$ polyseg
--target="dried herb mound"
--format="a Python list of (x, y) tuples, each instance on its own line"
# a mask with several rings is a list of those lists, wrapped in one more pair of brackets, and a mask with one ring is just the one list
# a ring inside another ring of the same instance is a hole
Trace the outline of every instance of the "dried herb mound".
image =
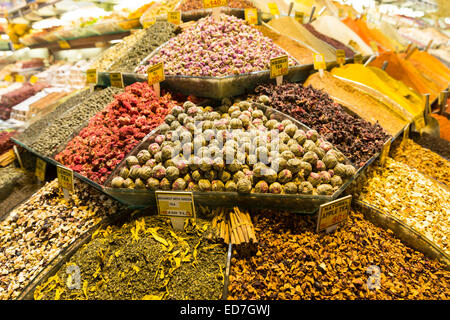
[(34, 193), (37, 188), (34, 172), (26, 171), (16, 167), (14, 163), (0, 169), (0, 220), (6, 214), (19, 204), (30, 197)]
[(90, 90), (86, 89), (79, 92), (67, 99), (59, 105), (51, 112), (45, 115), (35, 122), (30, 125), (21, 133), (17, 134), (16, 139), (28, 145), (38, 140), (44, 129), (50, 125), (53, 120), (57, 119), (67, 111), (91, 95)]
[(0, 225), (0, 299), (15, 299), (24, 289), (43, 269), (69, 245), (96, 224), (104, 217), (117, 211), (123, 209), (118, 203), (97, 192), (87, 185), (75, 181), (75, 192), (71, 194), (69, 201), (65, 200), (57, 180), (53, 180), (42, 188), (27, 201), (12, 211)]
[(76, 133), (85, 125), (88, 120), (101, 110), (113, 100), (115, 95), (122, 90), (118, 88), (110, 87), (103, 90), (96, 92), (88, 97), (87, 99), (78, 101), (79, 103), (56, 119), (53, 120), (51, 124), (43, 130), (38, 139), (34, 140), (29, 146), (37, 152), (45, 156), (51, 157), (57, 152), (57, 148), (68, 141), (72, 135)]
[(310, 87), (305, 87), (298, 83), (285, 83), (280, 86), (270, 84), (258, 86), (255, 90), (256, 94), (260, 95), (264, 95), (269, 97), (270, 106), (287, 114), (311, 128), (317, 131), (325, 139), (337, 147), (348, 158), (356, 165), (362, 167), (372, 156), (381, 151), (383, 145), (390, 136), (385, 132), (379, 124), (372, 124), (362, 119), (346, 113), (344, 109), (333, 101), (325, 92)]
[(148, 28), (143, 30), (142, 34), (139, 35), (139, 40), (134, 43), (127, 46), (127, 52), (124, 53), (120, 59), (116, 59), (116, 62), (109, 67), (107, 70), (125, 72), (133, 72), (138, 65), (143, 60), (158, 47), (166, 42), (173, 37), (174, 37), (177, 26), (171, 23), (160, 21)]
[[(113, 225), (95, 232), (90, 242), (83, 247), (53, 276), (35, 290), (34, 299), (69, 299), (84, 300), (88, 299), (99, 300), (122, 299), (217, 299), (221, 298), (223, 288), (226, 260), (226, 249), (224, 245), (212, 242), (205, 237), (210, 231), (210, 222), (199, 219), (194, 223), (185, 224), (185, 231), (173, 231), (169, 220), (158, 216), (147, 216), (119, 226)], [(71, 265), (79, 266), (81, 274), (80, 289), (69, 289), (67, 285), (68, 277), (66, 270)]]
[(370, 168), (366, 175), (366, 180), (361, 182), (358, 198), (379, 208), (387, 214), (392, 216), (400, 220), (423, 235), (449, 255), (450, 251), (449, 233), (450, 227), (450, 190), (441, 184), (430, 178), (425, 176), (415, 169), (395, 160), (388, 158), (384, 168), (378, 165)]
[(420, 171), (421, 172), (445, 184), (450, 187), (450, 162), (428, 149), (424, 148), (417, 144), (412, 139), (407, 139), (406, 141), (402, 140), (402, 142), (397, 144), (396, 148), (393, 148), (391, 155), (394, 160), (401, 162)]
[(115, 96), (114, 100), (104, 109), (95, 115), (89, 122), (88, 126), (81, 130), (79, 134), (69, 142), (65, 149), (55, 157), (56, 160), (94, 181), (98, 183), (104, 183), (112, 171), (133, 148), (153, 129), (162, 123), (166, 115), (176, 103), (171, 100), (171, 95), (167, 94), (158, 98), (152, 88), (146, 83), (137, 82), (125, 88), (124, 92)]
[[(228, 299), (253, 299), (257, 300), (294, 299), (328, 300), (333, 299), (439, 299), (446, 300), (450, 298), (450, 272), (444, 270), (444, 266), (403, 245), (390, 231), (386, 231), (371, 224), (359, 212), (351, 212), (346, 225), (339, 228), (334, 234), (315, 233), (316, 220), (309, 217), (301, 217), (279, 212), (263, 212), (253, 218), (259, 241), (259, 251), (254, 257), (248, 258), (233, 256)], [(368, 268), (380, 268), (379, 289), (377, 289), (377, 272), (368, 273)], [(372, 289), (368, 289), (368, 281), (373, 285)]]

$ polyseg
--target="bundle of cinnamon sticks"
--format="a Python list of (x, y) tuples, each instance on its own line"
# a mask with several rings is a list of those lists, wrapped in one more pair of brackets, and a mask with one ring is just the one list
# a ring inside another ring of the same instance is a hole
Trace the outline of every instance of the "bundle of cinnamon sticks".
[(241, 211), (235, 206), (233, 210), (225, 209), (217, 209), (218, 211), (213, 220), (213, 227), (216, 231), (216, 236), (222, 239), (227, 244), (232, 243), (235, 248), (241, 248), (247, 251), (252, 251), (256, 248), (257, 242), (255, 231), (248, 212)]

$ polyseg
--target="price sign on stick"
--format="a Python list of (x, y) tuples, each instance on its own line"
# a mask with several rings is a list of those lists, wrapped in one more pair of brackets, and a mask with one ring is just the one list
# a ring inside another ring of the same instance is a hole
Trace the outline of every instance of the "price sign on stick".
[(279, 16), (280, 14), (278, 7), (276, 3), (269, 3), (267, 4), (269, 9), (269, 10), (271, 14), (275, 16)]
[(17, 74), (16, 76), (15, 74), (15, 82), (17, 82), (21, 83), (25, 82), (25, 77), (22, 75)]
[(276, 78), (277, 85), (281, 84), (283, 80), (283, 76), (288, 74), (289, 69), (288, 68), (288, 57), (287, 55), (285, 56), (281, 56), (270, 60), (270, 77), (271, 79)]
[(69, 192), (73, 192), (74, 188), (73, 177), (73, 172), (71, 169), (61, 166), (57, 166), (57, 176), (59, 185), (63, 190), (65, 199), (69, 201)]
[(323, 70), (326, 69), (326, 64), (325, 62), (324, 55), (319, 53), (315, 53), (313, 54), (314, 68), (315, 70), (319, 70), (319, 73), (322, 78), (323, 75)]
[(35, 176), (38, 178), (39, 182), (43, 182), (45, 181), (46, 167), (46, 162), (41, 159), (37, 157), (36, 159), (36, 163)]
[(345, 51), (341, 49), (337, 49), (339, 50), (336, 50), (336, 60), (337, 62), (341, 67), (344, 63), (345, 65), (345, 60), (346, 56), (345, 55)]
[(299, 11), (295, 11), (295, 20), (302, 24), (303, 24), (304, 18), (304, 12)]
[(88, 69), (86, 72), (86, 83), (89, 84), (93, 84), (93, 85), (97, 84), (98, 80), (98, 74), (96, 69)]
[(97, 85), (98, 79), (98, 73), (96, 69), (88, 69), (86, 72), (86, 83), (90, 88), (90, 90), (91, 94), (94, 90), (96, 83)]
[(245, 20), (251, 25), (256, 25), (258, 21), (257, 9), (255, 8), (249, 8), (245, 9)]
[(38, 77), (37, 77), (33, 75), (33, 76), (30, 77), (29, 81), (31, 84), (35, 84), (38, 80)]
[(195, 208), (194, 203), (193, 196), (192, 192), (176, 192), (156, 191), (155, 193), (158, 210), (158, 214), (161, 215), (166, 216), (171, 218), (172, 224), (175, 229), (183, 229), (184, 223), (185, 218), (195, 218)]
[(124, 87), (123, 81), (123, 77), (121, 72), (113, 72), (115, 73), (110, 73), (110, 80), (111, 86), (122, 88)]
[(228, 5), (228, 1), (226, 0), (205, 0), (203, 1), (204, 5), (204, 8), (207, 9), (211, 8), (227, 6)]
[(169, 23), (172, 23), (177, 25), (181, 24), (181, 12), (179, 11), (172, 11), (167, 13), (167, 19)]
[(226, 0), (203, 0), (204, 4), (204, 8), (207, 9), (212, 8), (212, 15), (214, 19), (214, 20), (218, 20), (220, 15), (220, 7), (223, 7), (228, 5), (228, 1)]
[(320, 232), (325, 231), (330, 232), (336, 229), (338, 225), (346, 221), (351, 205), (352, 195), (347, 196), (327, 203), (320, 206), (318, 216), (316, 232)]
[(362, 64), (363, 61), (362, 56), (361, 54), (356, 54), (354, 57), (354, 63), (357, 64)]
[(164, 68), (164, 64), (161, 62), (147, 69), (148, 75), (148, 83), (149, 85), (153, 85), (155, 91), (158, 97), (160, 96), (160, 82), (161, 82), (165, 80)]

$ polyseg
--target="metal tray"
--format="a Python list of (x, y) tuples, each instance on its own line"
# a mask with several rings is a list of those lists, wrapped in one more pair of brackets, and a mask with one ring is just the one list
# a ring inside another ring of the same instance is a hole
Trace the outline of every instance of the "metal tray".
[(396, 236), (403, 242), (415, 250), (422, 252), (423, 254), (432, 259), (436, 259), (443, 263), (448, 271), (450, 268), (450, 256), (447, 254), (440, 248), (423, 235), (404, 223), (400, 220), (387, 214), (378, 208), (373, 206), (366, 202), (359, 200), (354, 202), (355, 207), (362, 213), (363, 213), (365, 218), (381, 228), (392, 230)]
[[(211, 77), (178, 76), (168, 75), (165, 76), (165, 81), (161, 83), (162, 87), (168, 88), (186, 95), (191, 95), (210, 98), (219, 100), (225, 98), (241, 95), (253, 90), (258, 85), (272, 81), (276, 79), (271, 80), (269, 70), (234, 76), (229, 76), (217, 78)], [(301, 66), (289, 67), (289, 74), (283, 78), (292, 82), (298, 82), (306, 80), (313, 68), (312, 65), (305, 65)], [(124, 86), (130, 85), (135, 82), (147, 82), (147, 75), (133, 73), (123, 73)], [(109, 73), (102, 71), (99, 75), (99, 80), (98, 85), (103, 86), (110, 86)]]
[[(68, 262), (75, 253), (84, 245), (90, 242), (92, 238), (92, 236), (98, 229), (106, 227), (109, 225), (119, 223), (126, 220), (133, 213), (130, 211), (125, 211), (118, 215), (106, 217), (99, 223), (86, 232), (76, 240), (51, 261), (47, 265), (29, 284), (15, 300), (34, 300), (34, 293), (36, 289), (40, 284), (44, 283), (58, 272), (64, 264)], [(231, 267), (231, 260), (233, 251), (231, 242), (227, 247), (224, 286), (222, 292), (222, 299), (226, 300), (228, 293), (229, 276)], [(141, 213), (133, 217), (136, 218), (146, 215)]]
[[(318, 209), (321, 204), (337, 199), (362, 171), (360, 168), (356, 175), (349, 179), (331, 196), (319, 195), (285, 194), (273, 194), (257, 193), (243, 194), (236, 192), (201, 192), (197, 191), (193, 192), (194, 200), (196, 205), (203, 205), (209, 207), (230, 207), (239, 206), (245, 208), (270, 208), (295, 212), (305, 214), (314, 214)], [(141, 150), (153, 142), (155, 137), (160, 132), (158, 127), (145, 137), (142, 142), (135, 147), (122, 161), (116, 168), (105, 182), (104, 187), (105, 193), (117, 199), (121, 202), (134, 207), (147, 207), (156, 204), (155, 191), (137, 189), (112, 188), (111, 185), (112, 180), (126, 164), (126, 159), (128, 156), (135, 155)], [(300, 128), (306, 131), (310, 128), (281, 112), (257, 103), (252, 103), (267, 114), (266, 115), (270, 114), (279, 120), (288, 119), (294, 123)], [(350, 164), (357, 167), (346, 158), (346, 164)]]
[[(270, 70), (264, 70), (236, 75), (229, 75), (220, 77), (204, 76), (170, 75), (165, 75), (165, 79), (164, 84), (173, 89), (186, 95), (192, 95), (217, 99), (222, 99), (227, 97), (231, 97), (243, 94), (247, 91), (252, 90), (258, 85), (267, 82), (271, 81), (270, 76)], [(292, 57), (290, 58), (297, 64), (294, 66), (290, 66), (288, 75), (284, 76), (284, 79), (293, 82), (305, 81), (313, 65), (302, 65)], [(146, 74), (137, 74), (138, 68), (146, 64), (148, 60), (158, 53), (162, 48), (166, 46), (168, 42), (166, 42), (149, 54), (134, 70), (136, 79), (146, 79)], [(287, 51), (278, 46), (276, 46), (285, 52)]]
[(415, 116), (413, 115), (402, 106), (396, 102), (392, 99), (376, 90), (364, 84), (351, 80), (334, 75), (333, 76), (340, 80), (345, 82), (353, 86), (358, 90), (369, 93), (375, 97), (388, 107), (390, 107), (391, 110), (404, 119), (411, 122)]

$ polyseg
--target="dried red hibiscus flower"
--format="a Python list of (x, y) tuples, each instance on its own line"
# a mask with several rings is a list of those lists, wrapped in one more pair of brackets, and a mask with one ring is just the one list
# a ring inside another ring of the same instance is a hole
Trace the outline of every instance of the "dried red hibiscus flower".
[(151, 87), (146, 83), (135, 83), (125, 88), (124, 92), (116, 95), (115, 100), (104, 109), (95, 115), (89, 122), (88, 126), (81, 130), (79, 134), (69, 142), (65, 149), (54, 158), (75, 171), (98, 183), (104, 183), (112, 171), (133, 148), (153, 129), (160, 125), (176, 103), (168, 93), (158, 99)]
[(379, 124), (372, 124), (359, 117), (350, 115), (339, 105), (333, 102), (326, 92), (309, 87), (305, 87), (301, 84), (297, 83), (288, 83), (286, 82), (279, 86), (272, 84), (268, 84), (259, 86), (254, 90), (258, 96), (265, 95), (269, 97), (270, 102), (270, 106), (286, 114), (303, 123), (307, 126), (318, 131), (325, 139), (334, 145), (349, 159), (355, 164), (360, 167), (364, 166), (366, 162), (378, 152), (380, 152), (384, 144), (390, 137), (382, 128)]

